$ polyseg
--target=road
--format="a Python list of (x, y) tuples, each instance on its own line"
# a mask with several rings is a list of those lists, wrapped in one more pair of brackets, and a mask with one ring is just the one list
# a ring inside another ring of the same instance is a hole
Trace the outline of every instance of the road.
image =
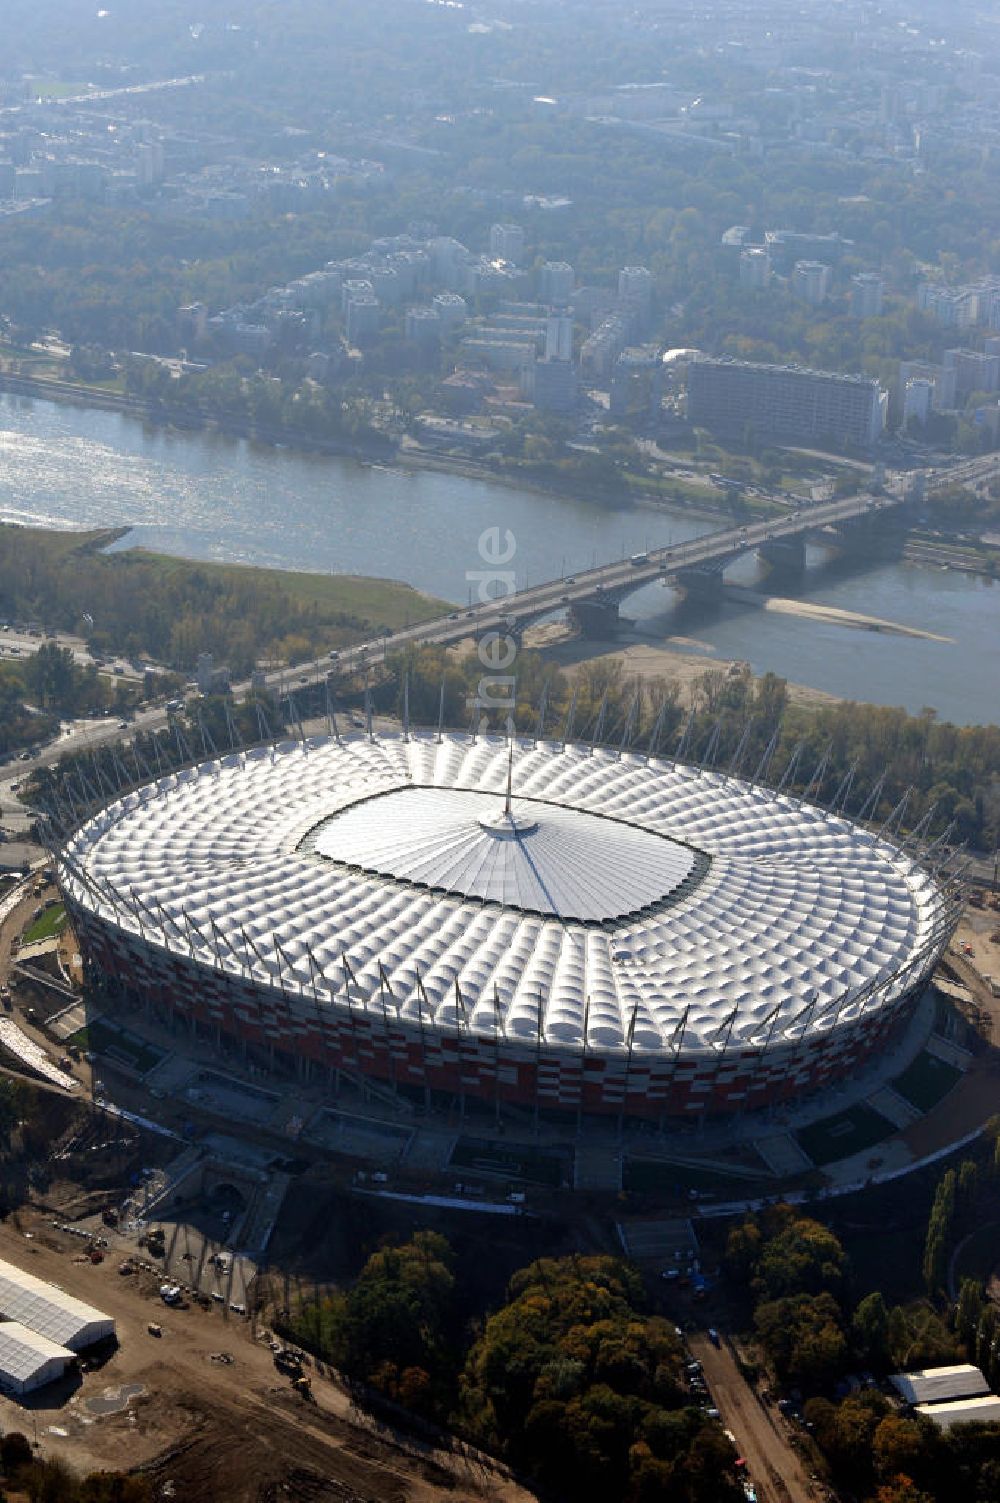
[[(619, 599), (653, 582), (677, 577), (685, 572), (709, 568), (771, 543), (789, 540), (903, 504), (901, 495), (862, 495), (816, 504), (778, 518), (769, 518), (719, 530), (679, 544), (653, 550), (544, 583), (498, 599), (490, 599), (345, 650), (330, 657), (297, 665), (294, 675), (302, 682), (315, 682), (331, 674), (341, 677), (367, 671), (384, 660), (387, 653), (414, 644), (450, 645), (469, 637), (510, 631), (577, 604), (616, 604)], [(266, 676), (268, 688), (280, 689), (288, 686), (290, 674), (285, 670)], [(503, 576), (504, 563), (499, 561), (493, 573)], [(496, 551), (502, 555), (503, 539), (498, 539)]]
[(724, 1425), (735, 1436), (738, 1449), (747, 1462), (750, 1477), (755, 1485), (760, 1503), (813, 1503), (823, 1494), (810, 1483), (800, 1458), (791, 1445), (778, 1412), (763, 1405), (741, 1374), (731, 1350), (725, 1345), (717, 1349), (703, 1332), (689, 1335), (687, 1342), (693, 1357), (701, 1363), (706, 1384)]

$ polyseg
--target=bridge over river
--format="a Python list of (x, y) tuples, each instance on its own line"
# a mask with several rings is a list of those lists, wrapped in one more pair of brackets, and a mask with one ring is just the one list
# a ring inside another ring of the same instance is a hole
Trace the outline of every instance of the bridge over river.
[[(523, 589), (479, 601), (441, 617), (410, 626), (296, 668), (301, 683), (353, 676), (383, 662), (387, 654), (404, 646), (430, 644), (447, 646), (470, 637), (482, 638), (492, 633), (518, 639), (529, 626), (554, 613), (568, 611), (585, 634), (601, 638), (614, 635), (621, 603), (638, 590), (660, 579), (695, 595), (710, 596), (720, 591), (725, 566), (746, 553), (756, 552), (776, 565), (800, 566), (808, 538), (837, 541), (839, 546), (869, 549), (874, 530), (883, 531), (888, 514), (905, 506), (912, 496), (901, 488), (890, 493), (858, 495), (803, 507), (778, 517), (751, 521)], [(505, 571), (505, 540), (499, 531), (492, 546), (495, 563), (482, 565), (483, 591), (501, 589)], [(287, 683), (287, 670), (266, 675), (266, 685), (282, 691)]]

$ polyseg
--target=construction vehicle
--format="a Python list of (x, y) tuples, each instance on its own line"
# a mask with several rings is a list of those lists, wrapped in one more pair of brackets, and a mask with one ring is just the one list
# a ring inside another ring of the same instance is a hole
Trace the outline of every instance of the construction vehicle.
[(274, 1353), (273, 1359), (275, 1367), (281, 1372), (285, 1373), (295, 1381), (302, 1376), (302, 1365), (300, 1359), (293, 1351), (280, 1347)]
[(148, 1322), (147, 1329), (149, 1335), (158, 1338), (162, 1337), (162, 1327), (157, 1323), (153, 1322)]

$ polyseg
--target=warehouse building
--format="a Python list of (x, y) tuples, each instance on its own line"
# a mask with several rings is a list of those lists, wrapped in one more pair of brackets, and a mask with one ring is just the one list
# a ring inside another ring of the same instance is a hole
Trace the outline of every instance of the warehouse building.
[(16, 1322), (50, 1342), (75, 1353), (115, 1336), (115, 1321), (73, 1296), (5, 1261), (0, 1260), (0, 1317), (9, 1322)]
[(76, 1357), (72, 1351), (16, 1321), (0, 1322), (0, 1387), (4, 1392), (20, 1395), (28, 1393), (62, 1377)]
[(943, 1403), (915, 1405), (915, 1413), (930, 1419), (943, 1430), (948, 1430), (957, 1424), (982, 1423), (1000, 1424), (1000, 1398), (989, 1394)]
[(906, 1402), (915, 1406), (982, 1396), (990, 1393), (989, 1385), (979, 1368), (969, 1364), (956, 1364), (892, 1375), (889, 1381)]

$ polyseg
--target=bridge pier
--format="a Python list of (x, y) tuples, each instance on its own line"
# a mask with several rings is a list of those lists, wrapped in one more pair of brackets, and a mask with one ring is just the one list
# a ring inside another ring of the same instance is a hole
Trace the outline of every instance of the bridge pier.
[(614, 601), (589, 600), (575, 602), (571, 605), (568, 613), (571, 621), (576, 625), (583, 637), (595, 640), (607, 639), (616, 636), (621, 621), (618, 603)]
[(890, 513), (876, 512), (840, 525), (836, 529), (838, 537), (838, 546), (845, 557), (892, 559), (900, 557), (906, 539), (908, 520), (900, 508)]
[(784, 573), (800, 573), (804, 570), (806, 562), (806, 552), (804, 539), (799, 535), (787, 538), (777, 538), (761, 544), (757, 551), (758, 557), (776, 571)]
[(723, 577), (722, 570), (709, 567), (697, 567), (677, 572), (674, 576), (674, 582), (683, 589), (688, 599), (710, 602), (715, 602), (721, 599), (723, 591)]

